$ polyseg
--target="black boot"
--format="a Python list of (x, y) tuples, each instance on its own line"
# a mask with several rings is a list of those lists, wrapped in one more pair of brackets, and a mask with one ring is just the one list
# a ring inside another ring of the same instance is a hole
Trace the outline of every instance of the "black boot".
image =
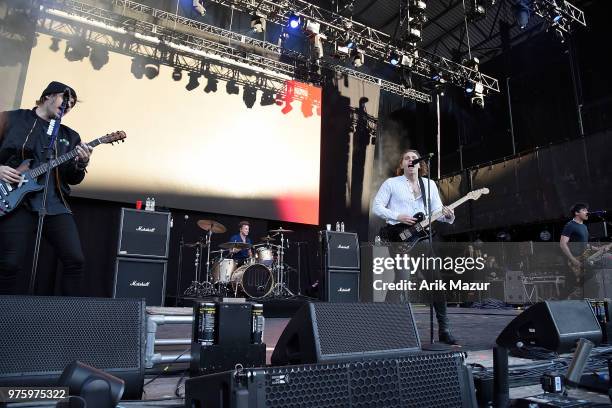
[(458, 343), (457, 341), (451, 333), (447, 331), (443, 332), (439, 332), (439, 341), (446, 344), (451, 345), (457, 345)]

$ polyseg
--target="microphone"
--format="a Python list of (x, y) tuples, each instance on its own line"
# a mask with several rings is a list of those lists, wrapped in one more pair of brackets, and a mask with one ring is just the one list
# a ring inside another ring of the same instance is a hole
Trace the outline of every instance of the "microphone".
[(435, 155), (432, 153), (428, 153), (412, 161), (409, 167), (414, 167), (414, 165), (426, 160), (430, 159)]
[(593, 211), (588, 211), (588, 214), (591, 215), (591, 214), (596, 215), (603, 215), (607, 213), (607, 211), (605, 210), (597, 210)]

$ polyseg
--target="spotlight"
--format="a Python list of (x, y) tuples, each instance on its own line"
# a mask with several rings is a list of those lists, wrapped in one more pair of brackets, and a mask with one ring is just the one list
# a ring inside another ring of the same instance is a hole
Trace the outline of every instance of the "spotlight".
[(272, 91), (268, 90), (263, 90), (262, 97), (261, 95), (260, 105), (263, 106), (267, 106), (275, 104), (276, 100), (275, 102), (274, 94)]
[(149, 62), (144, 65), (144, 74), (149, 80), (153, 79), (159, 75), (159, 64), (157, 63)]
[(144, 62), (139, 58), (134, 58), (132, 59), (131, 68), (131, 72), (134, 76), (134, 77), (141, 80), (144, 74)]
[(364, 64), (365, 60), (365, 52), (361, 50), (357, 49), (355, 49), (352, 53), (352, 62), (355, 67), (360, 67)]
[(234, 94), (238, 95), (240, 91), (235, 80), (231, 79), (226, 84), (226, 90), (227, 94)]
[(298, 28), (300, 26), (301, 20), (299, 16), (294, 13), (291, 13), (289, 16), (287, 25), (288, 25), (289, 28), (294, 29)]
[(531, 9), (530, 4), (532, 0), (519, 0), (515, 6), (515, 18), (517, 23), (522, 30), (527, 26), (529, 22), (530, 14)]
[(472, 57), (472, 58), (464, 60), (463, 61), (463, 65), (475, 71), (479, 71), (479, 59), (476, 57)]
[(203, 4), (204, 4), (204, 0), (193, 0), (193, 6), (198, 13), (202, 16), (205, 16), (206, 14), (206, 9)]
[(79, 39), (72, 39), (67, 42), (65, 51), (65, 55), (66, 59), (72, 62), (79, 61), (83, 60), (85, 57), (89, 56), (90, 51), (86, 44), (83, 40)]
[(60, 386), (67, 387), (70, 395), (77, 395), (81, 397), (85, 400), (85, 407), (92, 408), (116, 407), (120, 400), (125, 390), (125, 382), (121, 379), (95, 368), (78, 361), (74, 361), (64, 369), (58, 382)]
[(323, 44), (323, 40), (325, 37), (321, 34), (317, 34), (313, 35), (311, 40), (312, 50), (312, 55), (316, 60), (323, 58), (324, 54)]
[(187, 75), (189, 76), (189, 80), (186, 86), (185, 85), (186, 90), (191, 91), (195, 89), (200, 85), (199, 80), (200, 74), (195, 72), (191, 72)]
[(89, 59), (92, 66), (95, 70), (99, 70), (105, 65), (109, 62), (109, 53), (107, 49), (100, 46), (94, 46), (91, 51)]
[(246, 107), (250, 109), (254, 106), (257, 96), (257, 90), (251, 86), (245, 85), (243, 89), (243, 100), (245, 104)]
[(182, 71), (180, 68), (176, 67), (175, 67), (172, 74), (172, 79), (175, 81), (180, 81), (182, 78)]
[(207, 83), (204, 89), (204, 92), (208, 93), (217, 91), (218, 80), (213, 77), (210, 74), (206, 76), (207, 80)]
[[(471, 101), (472, 105), (480, 108), (484, 108), (484, 86), (482, 82), (478, 81), (471, 86), (473, 94), (472, 98), (471, 96)], [(470, 93), (472, 92), (468, 92), (468, 88), (466, 86), (466, 92)]]
[(389, 54), (389, 61), (392, 65), (396, 66), (401, 62), (402, 56), (396, 51), (392, 50)]
[(251, 20), (250, 25), (252, 30), (256, 33), (262, 33), (266, 28), (266, 21), (265, 17), (257, 16), (256, 15), (251, 17)]
[(51, 50), (54, 52), (60, 51), (59, 50), (59, 42), (62, 41), (58, 38), (52, 38), (51, 40), (51, 44), (49, 48)]

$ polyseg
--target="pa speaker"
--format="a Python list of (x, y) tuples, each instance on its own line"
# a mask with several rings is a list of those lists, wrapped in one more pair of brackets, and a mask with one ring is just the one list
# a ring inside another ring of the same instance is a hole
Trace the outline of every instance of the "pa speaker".
[(356, 233), (339, 232), (331, 231), (325, 231), (326, 241), (326, 262), (325, 267), (332, 269), (360, 269), (360, 250), (358, 237)]
[(0, 386), (55, 386), (63, 371), (73, 361), (77, 360), (104, 371), (125, 381), (124, 399), (140, 399), (143, 387), (145, 363), (145, 304), (142, 300), (93, 298), (24, 296), (0, 296)]
[(118, 255), (123, 256), (145, 257), (152, 258), (167, 258), (168, 253), (170, 230), (170, 213), (164, 212), (156, 212), (122, 208)]
[(327, 364), (304, 365), (236, 370), (188, 379), (185, 385), (185, 407), (224, 408), (244, 407), (255, 408), (351, 408), (384, 407), (388, 408), (423, 407), (466, 408), (477, 407), (471, 372), (464, 364), (464, 353), (437, 353), (408, 355), (391, 359), (375, 359)]
[(571, 351), (576, 345), (577, 341), (581, 338), (587, 339), (596, 344), (600, 344), (602, 339), (602, 331), (595, 315), (588, 301), (578, 300), (566, 300), (562, 301), (547, 301), (538, 303), (528, 308), (508, 324), (506, 328), (501, 332), (496, 341), (501, 347), (514, 348), (520, 343), (529, 346), (535, 346), (562, 353)]
[(278, 340), (271, 359), (273, 365), (277, 365), (347, 361), (355, 358), (392, 356), (420, 350), (420, 342), (410, 304), (372, 303), (308, 303), (302, 307), (290, 321)]
[(165, 288), (167, 263), (165, 260), (132, 258), (124, 258), (118, 257), (116, 261), (115, 275), (113, 289), (113, 298), (145, 298), (147, 306), (163, 306), (165, 297)]

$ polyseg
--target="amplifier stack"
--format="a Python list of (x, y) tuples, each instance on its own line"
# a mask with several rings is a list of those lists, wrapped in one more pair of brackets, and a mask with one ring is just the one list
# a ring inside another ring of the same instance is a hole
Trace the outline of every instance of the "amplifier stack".
[(358, 302), (360, 298), (359, 294), (360, 264), (360, 249), (358, 237), (356, 233), (333, 231), (325, 231), (323, 242), (323, 269), (325, 278), (324, 281), (324, 300), (331, 302)]
[(146, 211), (122, 208), (118, 250), (116, 259), (113, 292), (113, 298), (145, 298), (147, 306), (163, 306), (164, 302), (170, 231), (171, 214), (166, 212)]

